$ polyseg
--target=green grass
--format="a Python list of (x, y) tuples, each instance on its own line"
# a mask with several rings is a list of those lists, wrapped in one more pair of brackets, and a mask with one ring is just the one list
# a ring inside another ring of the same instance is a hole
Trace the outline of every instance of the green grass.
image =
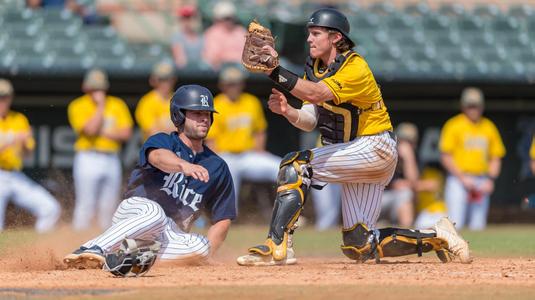
[[(473, 231), (464, 230), (460, 233), (469, 242), (472, 253), (477, 256), (492, 257), (535, 257), (535, 224), (533, 225), (493, 225), (482, 231)], [(300, 255), (313, 256), (343, 256), (340, 250), (341, 238), (341, 233), (338, 229), (319, 232), (309, 226), (298, 229), (295, 235), (295, 246)], [(240, 225), (232, 226), (224, 246), (227, 251), (238, 253), (246, 252), (247, 248), (263, 242), (267, 233), (267, 227)], [(0, 253), (8, 249), (14, 249), (19, 246), (33, 243), (38, 238), (46, 238), (46, 236), (40, 236), (30, 229), (18, 229), (16, 230), (8, 230), (0, 233)]]
[(8, 249), (12, 249), (24, 244), (29, 244), (37, 238), (38, 234), (32, 230), (28, 229), (18, 229), (14, 230), (8, 230), (0, 232), (0, 253)]
[[(477, 256), (492, 257), (535, 257), (535, 225), (493, 225), (482, 231), (471, 231), (465, 230), (461, 231), (461, 235), (469, 242), (472, 253)], [(321, 232), (316, 231), (311, 227), (297, 229), (295, 236), (295, 247), (300, 255), (313, 256), (341, 256), (340, 246), (341, 242), (341, 232), (337, 230), (332, 230)], [(243, 252), (249, 247), (261, 243), (265, 239), (267, 232), (267, 227), (256, 227), (239, 225), (232, 227), (224, 247)]]

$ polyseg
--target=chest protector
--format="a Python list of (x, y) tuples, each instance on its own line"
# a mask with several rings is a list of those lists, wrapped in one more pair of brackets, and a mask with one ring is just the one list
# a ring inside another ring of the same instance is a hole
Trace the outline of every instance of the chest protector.
[[(321, 140), (323, 145), (348, 142), (356, 138), (358, 129), (359, 117), (361, 110), (357, 107), (349, 103), (336, 104), (331, 100), (322, 103), (322, 105), (318, 105), (319, 118), (318, 119), (318, 128), (321, 134)], [(320, 74), (317, 69), (318, 60), (314, 60), (308, 56), (305, 66), (305, 71), (306, 79), (314, 82), (318, 82), (333, 75), (343, 66), (347, 59), (358, 54), (353, 51), (348, 51), (342, 54), (338, 54), (333, 63), (331, 63), (325, 72)]]

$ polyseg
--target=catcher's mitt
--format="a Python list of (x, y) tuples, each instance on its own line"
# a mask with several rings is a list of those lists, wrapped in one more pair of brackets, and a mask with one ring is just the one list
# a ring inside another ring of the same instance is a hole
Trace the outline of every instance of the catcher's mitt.
[(160, 249), (161, 244), (156, 241), (146, 241), (142, 240), (124, 239), (120, 248), (117, 252), (107, 254), (105, 262), (104, 269), (110, 272), (114, 275), (120, 277), (140, 276), (148, 272), (153, 265), (157, 257), (158, 252)]
[(272, 54), (269, 50), (263, 49), (266, 45), (271, 47), (274, 49), (275, 45), (274, 42), (275, 42), (270, 30), (260, 24), (254, 19), (249, 25), (245, 43), (242, 55), (242, 63), (246, 69), (252, 72), (262, 72), (271, 71), (276, 68), (279, 64), (278, 56)]

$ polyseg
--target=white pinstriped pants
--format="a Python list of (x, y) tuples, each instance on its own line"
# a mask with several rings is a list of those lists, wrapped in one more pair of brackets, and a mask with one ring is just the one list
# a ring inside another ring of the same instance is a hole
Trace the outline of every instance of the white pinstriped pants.
[(89, 247), (96, 245), (100, 247), (105, 252), (117, 250), (124, 238), (138, 239), (160, 241), (162, 244), (159, 254), (159, 259), (171, 259), (176, 260), (205, 258), (208, 256), (210, 249), (209, 241), (203, 236), (195, 233), (188, 233), (182, 232), (171, 218), (167, 217), (162, 207), (157, 203), (148, 199), (140, 197), (131, 197), (121, 202), (113, 217), (113, 225), (99, 236), (94, 239), (87, 242), (82, 246)]
[(351, 142), (329, 145), (311, 150), (314, 155), (311, 164), (313, 171), (313, 179), (325, 182), (342, 183), (342, 216), (344, 228), (350, 228), (359, 222), (367, 225), (369, 229), (374, 229), (380, 213), (382, 195), (384, 188), (392, 178), (397, 162), (396, 141), (385, 132), (377, 135), (359, 137)]

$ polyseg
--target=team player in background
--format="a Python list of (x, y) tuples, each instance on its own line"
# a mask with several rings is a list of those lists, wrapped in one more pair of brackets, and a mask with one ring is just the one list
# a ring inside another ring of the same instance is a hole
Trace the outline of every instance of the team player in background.
[(174, 66), (168, 62), (161, 62), (154, 66), (150, 77), (149, 82), (153, 89), (141, 98), (135, 110), (135, 119), (141, 130), (144, 142), (149, 137), (159, 132), (169, 133), (175, 130), (174, 126), (170, 120), (169, 107), (171, 98), (176, 80), (176, 76)]
[[(396, 141), (386, 106), (374, 77), (365, 60), (353, 50), (354, 44), (349, 37), (349, 23), (344, 15), (335, 9), (326, 8), (313, 12), (307, 23), (310, 54), (305, 64), (305, 80), (279, 65), (265, 71), (272, 80), (294, 96), (304, 101), (302, 107), (297, 109), (289, 105), (285, 95), (276, 89), (272, 89), (268, 104), (272, 111), (283, 116), (296, 127), (309, 132), (318, 126), (322, 137), (323, 147), (288, 153), (280, 164), (277, 193), (267, 240), (262, 244), (249, 248), (249, 254), (238, 257), (237, 264), (247, 266), (295, 264), (297, 262), (293, 248), (292, 235), (313, 180), (342, 184), (343, 253), (349, 258), (361, 262), (371, 259), (421, 253), (435, 250), (442, 262), (457, 258), (466, 263), (471, 261), (467, 243), (457, 233), (451, 222), (446, 218), (440, 220), (432, 229), (419, 231), (395, 228), (376, 229), (384, 187), (391, 180), (397, 161)], [(247, 57), (253, 48), (246, 48), (254, 37), (254, 33), (250, 33), (244, 52), (245, 59), (268, 62), (278, 55), (272, 47), (265, 45), (260, 52)]]
[(10, 110), (11, 105), (14, 93), (12, 85), (8, 80), (0, 79), (0, 232), (4, 227), (5, 217), (7, 204), (10, 200), (16, 205), (30, 211), (36, 218), (35, 228), (37, 232), (46, 232), (53, 228), (60, 216), (61, 212), (60, 206), (56, 200), (49, 192), (22, 173), (23, 161), (24, 156), (32, 151), (35, 146), (35, 142), (30, 125), (26, 117), (21, 113)]
[(98, 223), (101, 228), (105, 228), (110, 225), (113, 213), (117, 206), (122, 180), (121, 162), (118, 154), (122, 143), (130, 138), (132, 134), (133, 121), (127, 106), (123, 100), (106, 94), (109, 86), (107, 74), (98, 69), (94, 69), (87, 72), (83, 81), (82, 88), (85, 94), (71, 102), (68, 107), (68, 118), (71, 126), (78, 136), (74, 146), (76, 152), (73, 165), (73, 176), (75, 188), (75, 206), (73, 220), (73, 226), (75, 230), (83, 230), (89, 228), (94, 217), (98, 216)]
[[(203, 259), (214, 253), (224, 241), (232, 221), (236, 216), (232, 178), (225, 162), (204, 144), (204, 140), (210, 128), (215, 110), (212, 95), (208, 89), (197, 85), (188, 85), (178, 88), (171, 101), (171, 118), (177, 130), (170, 134), (159, 133), (150, 137), (142, 146), (138, 165), (131, 174), (125, 197), (113, 216), (113, 225), (99, 236), (87, 242), (77, 250), (65, 257), (64, 261), (68, 266), (82, 268), (101, 268), (104, 262), (104, 255), (118, 249), (123, 239), (140, 239), (161, 242), (159, 257), (164, 260), (178, 260)], [(193, 223), (203, 211), (210, 217), (211, 224), (206, 237), (189, 232)]]
[(460, 104), (462, 112), (447, 121), (442, 129), (439, 146), (442, 155), (441, 160), (444, 167), (448, 172), (444, 194), (449, 216), (456, 224), (457, 228), (461, 228), (466, 225), (473, 230), (481, 230), (486, 227), (490, 196), (494, 189), (494, 184), (501, 170), (501, 160), (505, 153), (505, 149), (498, 130), (492, 121), (482, 116), (484, 109), (484, 96), (480, 89), (469, 87), (462, 92)]
[(219, 88), (223, 91), (214, 98), (214, 104), (218, 114), (214, 116), (214, 123), (208, 136), (208, 142), (211, 148), (219, 154), (227, 163), (231, 172), (234, 183), (237, 199), (239, 193), (242, 180), (275, 182), (277, 177), (280, 158), (266, 151), (265, 147), (266, 141), (266, 132), (267, 124), (260, 100), (254, 95), (244, 92), (245, 84), (245, 75), (239, 67), (231, 65), (221, 71), (219, 77)]

